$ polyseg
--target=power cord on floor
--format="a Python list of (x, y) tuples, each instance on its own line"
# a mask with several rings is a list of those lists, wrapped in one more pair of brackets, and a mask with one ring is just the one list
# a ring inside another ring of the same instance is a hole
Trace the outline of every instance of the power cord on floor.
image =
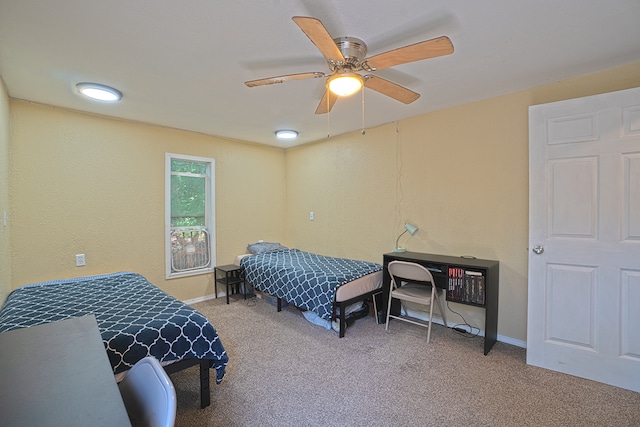
[(464, 323), (456, 324), (450, 328), (458, 334), (465, 337), (470, 338), (478, 337), (480, 333), (480, 329), (469, 324), (464, 317), (458, 312), (450, 308), (449, 301), (447, 301), (447, 306), (448, 310), (458, 315), (462, 319)]
[(252, 307), (256, 305), (257, 303), (257, 296), (254, 292), (254, 294), (250, 295), (248, 299), (247, 300), (247, 306)]
[(248, 297), (246, 302), (247, 306), (252, 307), (256, 305), (257, 303), (257, 294), (255, 290), (252, 285), (248, 284), (248, 282), (245, 282), (245, 286), (242, 291), (246, 293), (246, 297)]

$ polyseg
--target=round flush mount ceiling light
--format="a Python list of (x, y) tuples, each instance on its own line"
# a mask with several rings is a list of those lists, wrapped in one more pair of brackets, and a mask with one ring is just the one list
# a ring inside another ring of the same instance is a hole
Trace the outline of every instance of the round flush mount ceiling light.
[(87, 97), (92, 99), (104, 102), (116, 102), (120, 101), (122, 97), (122, 93), (116, 89), (105, 85), (94, 83), (83, 82), (76, 85), (78, 92)]
[(293, 140), (297, 138), (298, 134), (298, 132), (294, 130), (279, 130), (275, 132), (276, 137), (281, 140)]

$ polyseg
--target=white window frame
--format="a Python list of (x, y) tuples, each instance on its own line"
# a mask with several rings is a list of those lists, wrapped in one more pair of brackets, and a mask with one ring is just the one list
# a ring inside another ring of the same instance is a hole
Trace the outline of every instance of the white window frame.
[[(165, 158), (165, 257), (166, 279), (170, 279), (205, 274), (213, 273), (216, 263), (215, 202), (215, 159), (202, 157), (170, 153), (166, 153)], [(207, 164), (207, 176), (205, 190), (206, 195), (205, 210), (205, 227), (209, 235), (209, 249), (210, 261), (208, 266), (203, 268), (179, 272), (172, 272), (172, 258), (171, 235), (172, 231), (171, 222), (171, 163), (173, 159), (178, 160), (198, 162)]]

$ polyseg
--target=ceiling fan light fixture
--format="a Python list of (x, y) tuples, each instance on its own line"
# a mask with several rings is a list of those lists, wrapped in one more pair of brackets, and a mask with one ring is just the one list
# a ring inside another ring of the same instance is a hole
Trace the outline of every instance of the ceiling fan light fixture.
[(339, 74), (330, 78), (328, 82), (328, 87), (331, 92), (338, 96), (349, 96), (355, 93), (361, 89), (363, 85), (363, 79), (358, 73), (344, 73), (343, 74)]
[(94, 83), (90, 83), (85, 82), (76, 84), (76, 88), (80, 94), (92, 99), (104, 102), (119, 102), (122, 98), (122, 93), (116, 89), (105, 85)]
[(275, 132), (276, 137), (281, 140), (293, 140), (297, 138), (298, 134), (298, 132), (294, 130), (279, 130)]

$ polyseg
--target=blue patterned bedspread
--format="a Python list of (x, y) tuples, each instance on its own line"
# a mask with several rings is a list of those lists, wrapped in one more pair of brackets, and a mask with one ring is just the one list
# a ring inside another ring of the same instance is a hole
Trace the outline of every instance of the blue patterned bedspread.
[(278, 297), (299, 308), (312, 311), (322, 318), (327, 320), (331, 319), (332, 309), (336, 291), (339, 286), (382, 269), (382, 265), (376, 263), (324, 256), (293, 249), (279, 250), (243, 257), (240, 264), (244, 269), (246, 280), (257, 289), (273, 296)]
[(94, 314), (115, 375), (128, 370), (139, 360), (151, 354), (162, 362), (186, 359), (209, 359), (211, 368), (215, 368), (217, 384), (222, 380), (228, 360), (228, 356), (213, 325), (202, 314), (154, 286), (141, 275), (127, 272), (48, 282), (23, 286), (11, 292), (0, 312), (0, 332), (86, 315)]

